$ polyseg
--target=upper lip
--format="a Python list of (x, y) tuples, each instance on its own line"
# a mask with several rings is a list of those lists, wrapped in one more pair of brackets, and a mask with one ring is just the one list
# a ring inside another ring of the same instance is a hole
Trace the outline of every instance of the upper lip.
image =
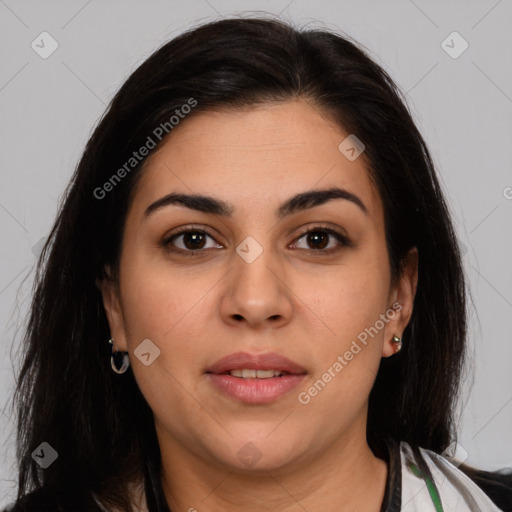
[(206, 369), (206, 373), (220, 374), (238, 369), (271, 370), (279, 371), (294, 374), (305, 374), (306, 370), (286, 357), (274, 353), (258, 354), (252, 354), (244, 352), (238, 352), (224, 357), (220, 359)]

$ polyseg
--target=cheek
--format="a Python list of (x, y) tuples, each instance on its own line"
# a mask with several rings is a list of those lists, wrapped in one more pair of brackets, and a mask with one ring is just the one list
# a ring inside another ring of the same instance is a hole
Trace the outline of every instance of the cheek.
[[(182, 403), (189, 403), (188, 394), (196, 393), (198, 382), (204, 368), (205, 356), (210, 348), (219, 344), (211, 332), (218, 323), (218, 298), (215, 293), (215, 286), (222, 282), (222, 268), (218, 272), (211, 270), (184, 269), (165, 261), (163, 257), (151, 258), (133, 253), (127, 259), (124, 269), (123, 304), (128, 345), (131, 359), (134, 359), (134, 372), (143, 394), (152, 394), (151, 401), (158, 400), (158, 396), (166, 396), (166, 408), (171, 401), (177, 408)], [(151, 366), (145, 366), (131, 356), (144, 339), (150, 339), (160, 350), (159, 356)]]
[[(380, 364), (386, 323), (381, 320), (381, 315), (386, 313), (390, 276), (386, 258), (360, 255), (321, 280), (324, 292), (312, 294), (311, 290), (318, 288), (308, 287), (305, 281), (302, 290), (303, 295), (309, 293), (309, 299), (314, 306), (315, 312), (329, 328), (327, 337), (318, 340), (314, 348), (317, 364), (315, 373), (302, 389), (305, 394), (301, 403), (307, 402), (333, 419), (333, 426), (341, 409), (350, 415), (356, 415), (358, 410), (364, 405), (372, 387)], [(317, 286), (319, 282), (318, 277), (311, 277), (308, 284)]]
[(386, 260), (382, 260), (373, 256), (367, 257), (363, 254), (359, 253), (344, 260), (343, 264), (335, 266), (327, 273), (298, 273), (295, 284), (292, 288), (314, 314), (310, 319), (317, 318), (323, 335), (340, 349), (366, 329), (373, 325), (386, 310), (388, 303), (390, 276)]
[[(198, 361), (205, 349), (201, 343), (200, 332), (204, 336), (206, 321), (200, 317), (204, 309), (201, 300), (206, 288), (201, 286), (191, 286), (190, 281), (175, 274), (166, 276), (145, 266), (143, 272), (132, 271), (124, 280), (123, 299), (126, 330), (131, 364), (138, 386), (150, 407), (162, 421), (177, 428), (172, 418), (184, 417), (188, 414), (200, 414), (200, 409), (191, 397), (197, 396), (196, 375), (199, 371)], [(150, 339), (160, 351), (158, 357), (148, 366), (139, 361), (134, 352), (144, 339)]]
[(141, 239), (127, 240), (127, 247), (133, 247), (133, 250), (125, 250), (126, 257), (122, 262), (121, 273), (123, 308), (125, 315), (125, 322), (129, 327), (130, 337), (134, 343), (137, 338), (153, 338), (161, 342), (170, 337), (186, 318), (187, 314), (199, 304), (205, 291), (204, 283), (208, 280), (208, 274), (203, 272), (200, 276), (194, 277), (167, 258), (163, 248), (156, 249), (146, 238), (140, 237)]

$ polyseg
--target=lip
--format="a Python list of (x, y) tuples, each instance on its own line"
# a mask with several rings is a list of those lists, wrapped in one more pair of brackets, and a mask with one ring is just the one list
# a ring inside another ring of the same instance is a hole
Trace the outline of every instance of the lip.
[[(299, 385), (305, 377), (307, 372), (304, 368), (285, 357), (274, 353), (261, 354), (257, 355), (243, 352), (239, 352), (222, 358), (208, 368), (205, 373), (215, 389), (235, 400), (251, 404), (259, 404), (270, 403), (287, 394)], [(258, 378), (245, 378), (230, 376), (228, 372), (237, 369), (247, 369), (262, 370), (269, 369), (288, 373), (286, 375), (264, 379)]]
[(206, 373), (220, 374), (237, 369), (250, 369), (261, 370), (270, 369), (291, 374), (305, 374), (306, 370), (286, 357), (274, 353), (258, 354), (252, 354), (244, 352), (238, 352), (222, 358), (206, 369)]

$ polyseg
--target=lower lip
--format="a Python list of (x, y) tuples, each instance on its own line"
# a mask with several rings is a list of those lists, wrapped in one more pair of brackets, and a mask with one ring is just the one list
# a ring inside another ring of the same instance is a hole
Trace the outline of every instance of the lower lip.
[(299, 385), (305, 377), (305, 374), (290, 374), (279, 377), (274, 377), (265, 379), (253, 378), (248, 379), (237, 377), (227, 374), (220, 374), (206, 373), (210, 380), (219, 390), (231, 397), (242, 402), (255, 404), (262, 403), (269, 403), (276, 400), (288, 393)]

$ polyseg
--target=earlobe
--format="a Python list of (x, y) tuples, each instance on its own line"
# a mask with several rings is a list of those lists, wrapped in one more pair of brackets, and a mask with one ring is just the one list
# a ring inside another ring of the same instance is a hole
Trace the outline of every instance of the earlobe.
[(402, 334), (405, 330), (412, 316), (414, 299), (416, 294), (418, 279), (418, 260), (419, 260), (417, 248), (413, 247), (404, 258), (400, 277), (391, 295), (394, 305), (398, 305), (395, 316), (389, 323), (386, 330), (382, 356), (389, 357), (399, 352), (402, 348)]

